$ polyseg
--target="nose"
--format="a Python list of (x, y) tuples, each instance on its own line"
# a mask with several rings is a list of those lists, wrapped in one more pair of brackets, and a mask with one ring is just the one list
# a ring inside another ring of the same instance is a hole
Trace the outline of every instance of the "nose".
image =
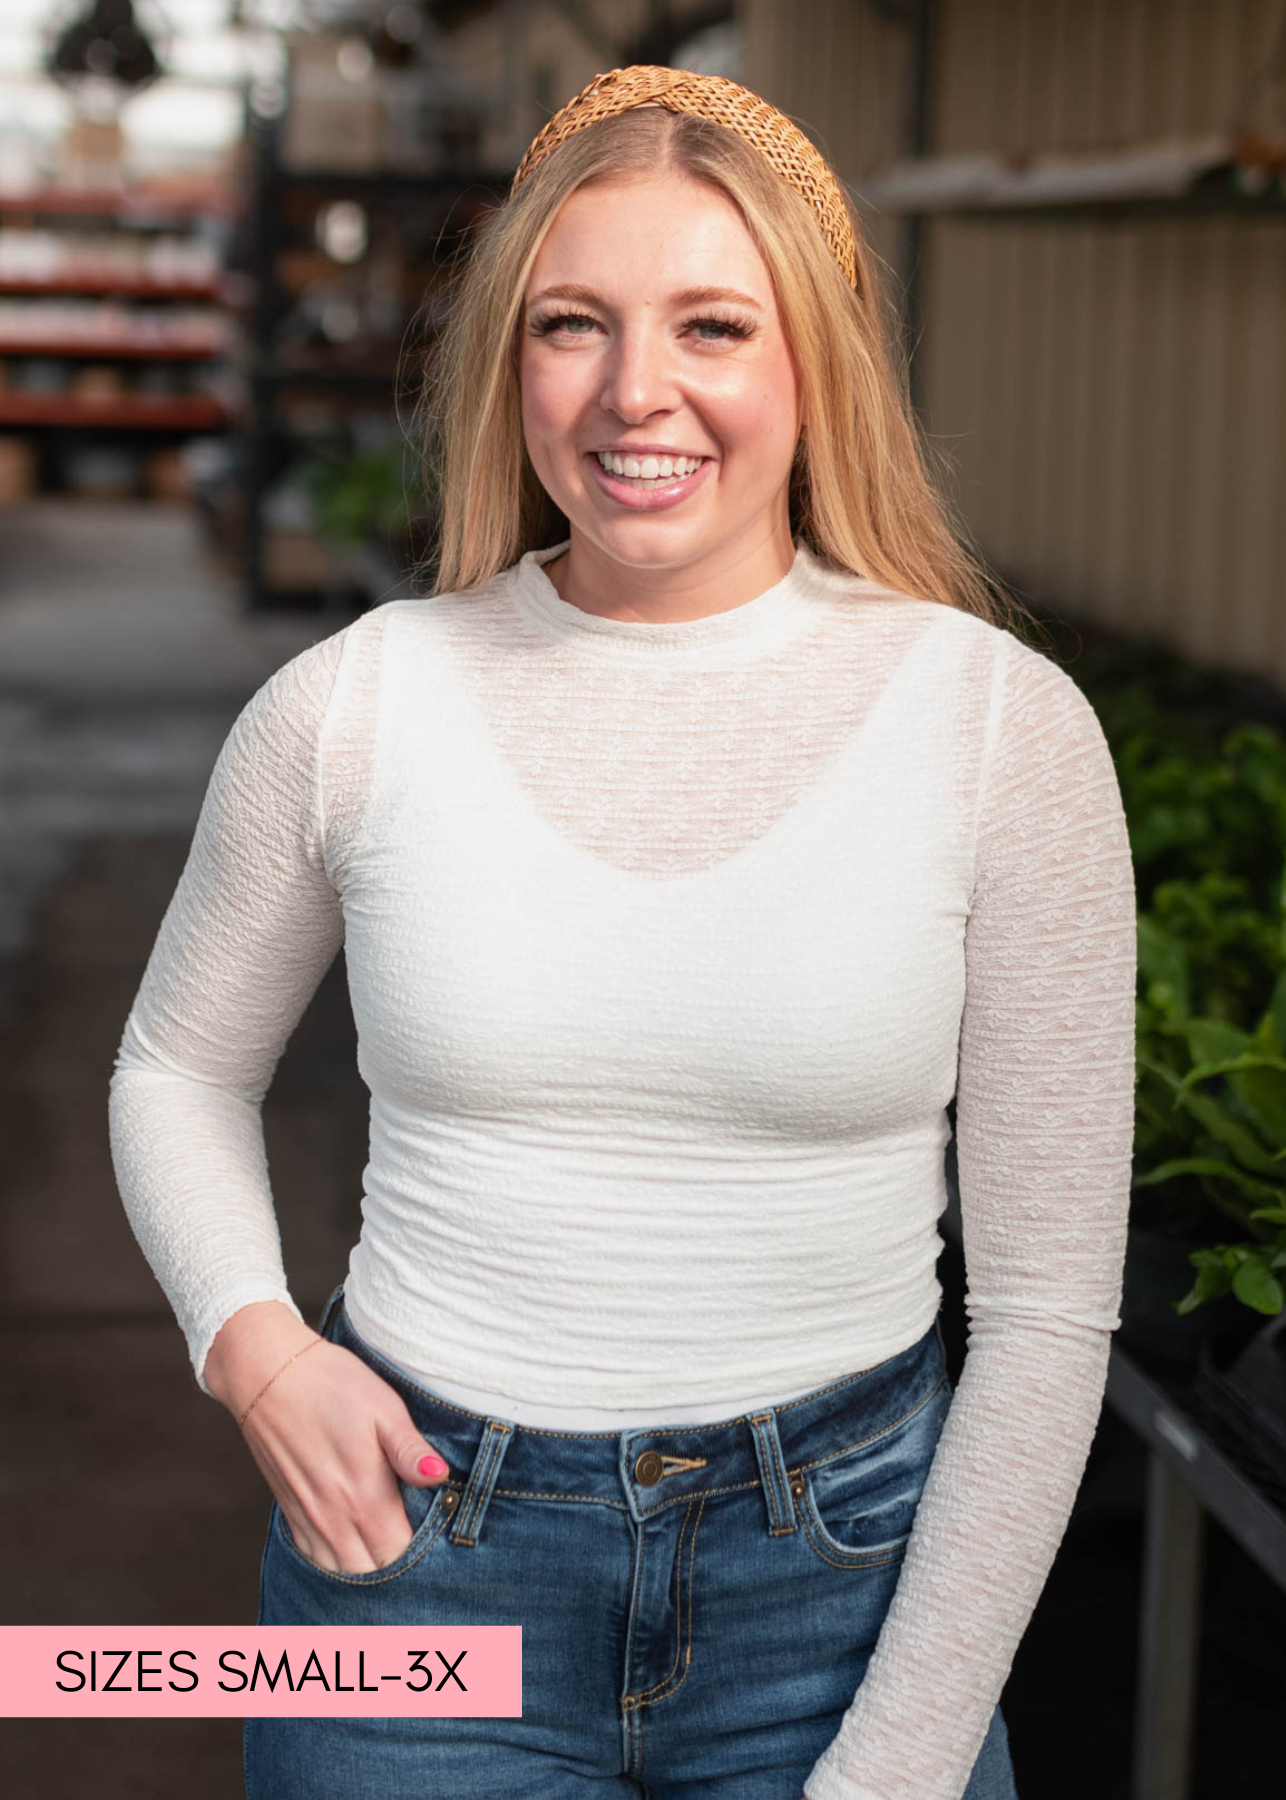
[(663, 326), (644, 323), (623, 326), (618, 332), (606, 358), (600, 399), (603, 407), (627, 423), (637, 424), (656, 413), (673, 410), (678, 400), (671, 350)]

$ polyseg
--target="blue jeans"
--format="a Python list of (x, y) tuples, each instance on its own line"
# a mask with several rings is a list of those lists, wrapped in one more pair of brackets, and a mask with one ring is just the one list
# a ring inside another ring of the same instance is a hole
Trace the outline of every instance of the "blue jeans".
[[(520, 1624), (523, 1629), (523, 1716), (513, 1719), (254, 1718), (245, 1723), (247, 1800), (563, 1800), (612, 1795), (661, 1800), (800, 1800), (810, 1768), (833, 1738), (863, 1676), (896, 1585), (916, 1506), (951, 1399), (939, 1325), (898, 1355), (780, 1407), (706, 1426), (561, 1433), (486, 1418), (446, 1403), (398, 1372), (354, 1332), (337, 1287), (322, 1318), (322, 1334), (361, 1357), (400, 1393), (419, 1429), (450, 1463), (443, 1488), (401, 1490), (415, 1536), (395, 1562), (369, 1573), (326, 1572), (302, 1556), (274, 1502), (262, 1564), (260, 1624)], [(1005, 1722), (997, 1707), (963, 1800), (1016, 1800)]]

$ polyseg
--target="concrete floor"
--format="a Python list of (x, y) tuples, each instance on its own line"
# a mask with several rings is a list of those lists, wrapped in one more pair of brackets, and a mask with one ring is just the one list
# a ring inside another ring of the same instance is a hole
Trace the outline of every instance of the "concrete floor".
[[(216, 751), (241, 705), (280, 663), (347, 618), (243, 616), (235, 584), (212, 561), (186, 508), (49, 501), (0, 514), (0, 1143), (0, 1413), (7, 1451), (1, 1478), (0, 1623), (238, 1623), (254, 1617), (267, 1492), (228, 1415), (197, 1390), (174, 1319), (135, 1243), (116, 1192), (106, 1132), (107, 1085), (121, 1030), (158, 925), (179, 874)], [(287, 1258), (299, 1304), (314, 1314), (344, 1269), (357, 1228), (366, 1121), (340, 959), (322, 984), (264, 1111)], [(93, 1792), (105, 1800), (185, 1792), (189, 1800), (232, 1800), (241, 1790), (239, 1723), (222, 1721), (0, 1721), (0, 1784), (8, 1794), (45, 1800)]]
[[(0, 515), (0, 1135), (0, 1428), (0, 1624), (243, 1623), (254, 1618), (267, 1492), (230, 1419), (196, 1389), (176, 1325), (131, 1235), (114, 1185), (106, 1133), (107, 1082), (126, 1013), (183, 861), (209, 768), (237, 709), (279, 663), (345, 619), (248, 619), (184, 509), (49, 501)], [(1105, 1414), (1072, 1525), (1017, 1659), (1004, 1699), (1022, 1800), (1127, 1800), (1140, 1541), (1141, 1457), (1126, 1431)], [(265, 1107), (265, 1127), (288, 1269), (299, 1304), (314, 1318), (356, 1238), (367, 1121), (340, 958), (288, 1047)], [(1286, 1602), (1218, 1531), (1211, 1531), (1195, 1800), (1261, 1800), (1280, 1785), (1279, 1706)], [(0, 1721), (0, 1782), (20, 1800), (133, 1800), (182, 1792), (187, 1800), (235, 1800), (241, 1792), (240, 1725), (227, 1721)], [(943, 1260), (948, 1310), (959, 1307), (959, 1274)]]

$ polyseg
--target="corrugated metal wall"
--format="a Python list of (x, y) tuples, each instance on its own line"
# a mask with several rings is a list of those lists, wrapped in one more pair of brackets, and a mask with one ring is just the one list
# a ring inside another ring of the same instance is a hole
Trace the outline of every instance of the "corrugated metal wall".
[[(926, 421), (956, 467), (959, 500), (987, 558), (1031, 596), (1120, 629), (1151, 630), (1201, 657), (1286, 679), (1286, 216), (1124, 220), (932, 219), (926, 232), (926, 331), (922, 349)], [(930, 140), (933, 153), (1066, 148), (1198, 133), (1230, 124), (1271, 44), (1280, 0), (939, 0)], [(853, 186), (900, 151), (897, 26), (884, 21), (873, 0), (816, 0), (804, 10), (745, 0), (747, 80), (817, 133)], [(865, 97), (876, 68), (891, 70), (878, 106)], [(889, 244), (890, 220), (880, 220), (876, 243)], [(818, 55), (819, 35), (835, 48)]]
[[(809, 134), (850, 187), (897, 155), (905, 140), (911, 62), (906, 28), (884, 17), (870, 0), (806, 0), (800, 5), (783, 0), (740, 0), (746, 84), (789, 114)], [(868, 222), (868, 238), (877, 255), (895, 271), (900, 263), (901, 230), (897, 221), (873, 217)]]

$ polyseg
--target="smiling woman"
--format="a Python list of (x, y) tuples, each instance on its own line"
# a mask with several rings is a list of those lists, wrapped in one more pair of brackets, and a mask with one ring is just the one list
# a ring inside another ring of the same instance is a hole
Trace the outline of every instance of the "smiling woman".
[[(677, 588), (687, 587), (689, 616), (734, 605), (761, 589), (755, 576), (784, 573), (800, 541), (856, 574), (999, 621), (1013, 613), (996, 596), (926, 471), (926, 453), (911, 420), (895, 315), (838, 181), (805, 136), (756, 96), (719, 79), (647, 70), (602, 75), (547, 124), (521, 163), (510, 199), (485, 221), (463, 269), (426, 387), (420, 425), (444, 491), (438, 587), (475, 587), (528, 550), (571, 538), (569, 561), (550, 573), (591, 606), (602, 604), (585, 524), (592, 516), (624, 553), (612, 577), (650, 584), (624, 597), (643, 617), (684, 616)], [(593, 450), (655, 446), (703, 455), (716, 466), (692, 488), (693, 527), (686, 498), (658, 520), (617, 519), (633, 490), (599, 483), (582, 463)], [(565, 503), (597, 494), (597, 512), (574, 520)], [(740, 542), (734, 520), (752, 517), (758, 497), (751, 542)], [(719, 566), (744, 568), (731, 589), (714, 575)], [(721, 419), (731, 433), (725, 470), (717, 430)]]
[[(537, 479), (570, 523), (571, 547), (545, 571), (564, 598), (593, 612), (609, 604), (615, 617), (691, 618), (738, 605), (783, 578), (794, 559), (787, 482), (802, 424), (798, 383), (767, 268), (736, 206), (718, 187), (675, 173), (582, 185), (563, 205), (541, 243), (532, 271), (519, 366), (524, 437)], [(714, 289), (701, 284), (715, 268), (735, 286)], [(675, 476), (675, 458), (691, 470)]]
[[(444, 511), (437, 593), (384, 604), (288, 663), (245, 707), (219, 757), (188, 862), (127, 1024), (112, 1088), (112, 1147), (129, 1216), (185, 1328), (199, 1381), (233, 1412), (273, 1494), (263, 1565), (261, 1623), (521, 1624), (525, 1683), (520, 1720), (252, 1719), (245, 1732), (250, 1800), (351, 1800), (358, 1794), (547, 1800), (1015, 1800), (1000, 1690), (1069, 1516), (1100, 1406), (1123, 1265), (1133, 1111), (1134, 890), (1121, 798), (1099, 723), (1068, 676), (1008, 631), (926, 477), (860, 230), (819, 153), (765, 101), (721, 79), (647, 67), (601, 75), (538, 136), (465, 266), (428, 411)], [(359, 1243), (316, 1332), (302, 1321), (281, 1267), (258, 1109), (281, 1049), (342, 941), (372, 1114)], [(958, 1393), (947, 1380), (935, 1272), (953, 1099), (972, 1329)]]

